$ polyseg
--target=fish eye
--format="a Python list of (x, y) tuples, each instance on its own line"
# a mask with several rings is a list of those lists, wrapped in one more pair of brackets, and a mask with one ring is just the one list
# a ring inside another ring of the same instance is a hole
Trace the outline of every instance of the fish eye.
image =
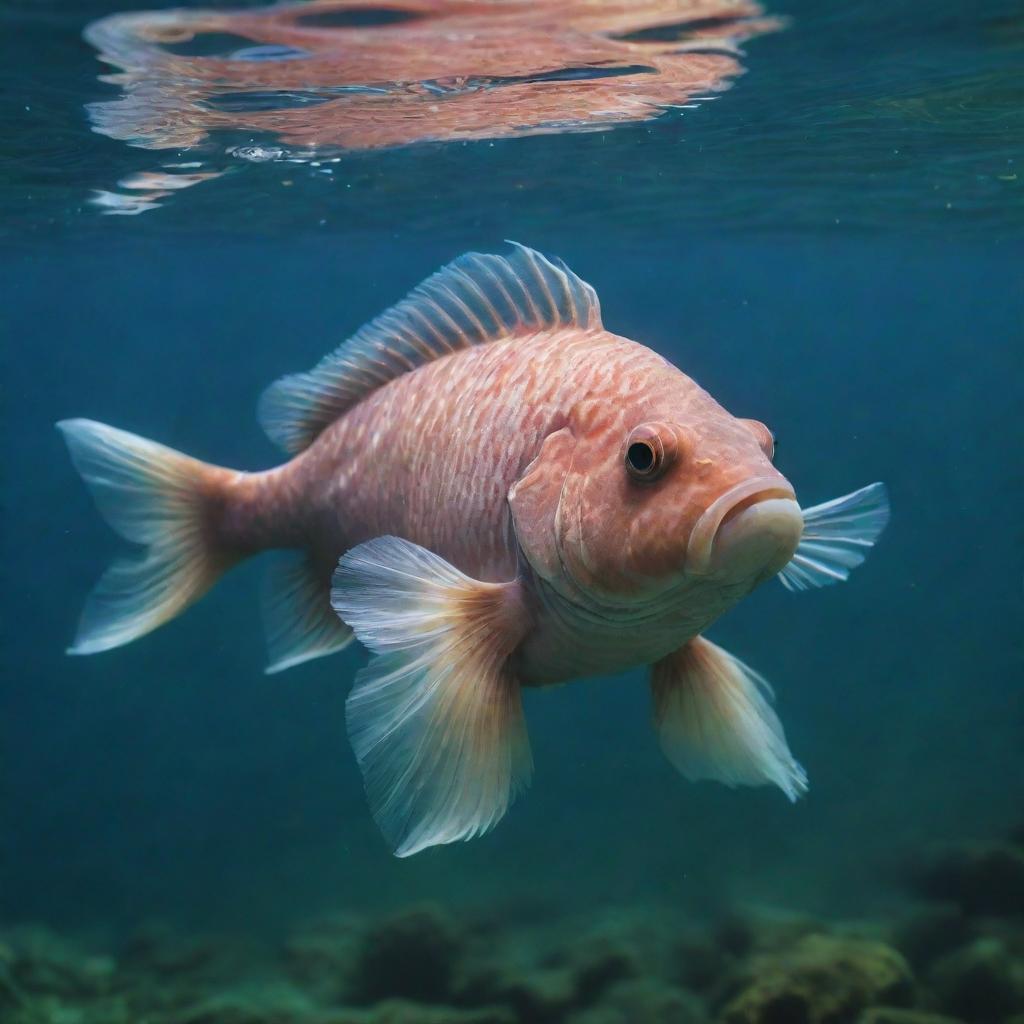
[(657, 455), (652, 445), (644, 441), (638, 441), (631, 444), (627, 450), (626, 459), (628, 467), (635, 475), (642, 476), (646, 475), (654, 469), (657, 459)]
[(660, 476), (671, 462), (675, 455), (675, 433), (662, 424), (645, 424), (634, 429), (627, 439), (624, 450), (624, 463), (628, 474), (638, 481), (650, 481)]
[(741, 420), (746, 427), (752, 431), (765, 454), (770, 460), (774, 461), (775, 451), (778, 443), (775, 433), (764, 424), (759, 421), (750, 419)]

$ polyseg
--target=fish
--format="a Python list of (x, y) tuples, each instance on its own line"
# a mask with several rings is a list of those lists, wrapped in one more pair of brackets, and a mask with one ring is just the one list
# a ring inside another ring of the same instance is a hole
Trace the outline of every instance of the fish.
[(532, 760), (523, 711), (523, 691), (648, 666), (654, 728), (667, 760), (686, 778), (736, 785), (775, 785), (792, 801), (807, 789), (807, 774), (791, 753), (766, 679), (704, 635), (713, 623), (762, 583), (775, 577), (794, 592), (839, 583), (863, 560), (890, 518), (886, 487), (878, 482), (823, 504), (801, 508), (792, 485), (774, 464), (775, 436), (763, 422), (732, 415), (698, 384), (653, 349), (604, 329), (597, 292), (563, 262), (514, 242), (505, 255), (468, 252), (448, 264), (307, 371), (284, 376), (265, 390), (257, 410), (265, 431), (291, 458), (275, 468), (252, 473), (209, 464), (122, 430), (83, 418), (58, 422), (72, 461), (109, 524), (139, 550), (112, 563), (86, 601), (71, 654), (94, 654), (134, 641), (181, 613), (236, 564), (272, 548), (291, 553), (271, 573), (264, 605), (270, 673), (340, 651), (356, 638), (371, 652), (346, 698), (346, 724), (373, 817), (397, 857), (482, 835), (494, 828), (532, 777)]

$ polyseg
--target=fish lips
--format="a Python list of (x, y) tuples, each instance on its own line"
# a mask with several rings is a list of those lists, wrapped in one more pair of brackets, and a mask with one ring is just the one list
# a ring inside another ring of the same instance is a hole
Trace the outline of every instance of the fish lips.
[(687, 547), (685, 573), (692, 576), (707, 576), (720, 574), (765, 577), (774, 575), (789, 561), (800, 540), (803, 527), (802, 515), (793, 490), (781, 477), (758, 477), (743, 481), (724, 492), (703, 512), (691, 532)]

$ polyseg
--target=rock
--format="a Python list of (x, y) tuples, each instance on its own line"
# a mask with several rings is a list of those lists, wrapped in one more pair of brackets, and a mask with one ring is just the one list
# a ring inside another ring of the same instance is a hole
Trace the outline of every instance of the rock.
[(161, 1017), (161, 1024), (313, 1024), (316, 1007), (305, 995), (286, 984), (271, 981), (263, 984), (252, 984), (209, 995), (190, 1005), (179, 1008)]
[(573, 948), (570, 957), (570, 968), (574, 974), (575, 1002), (585, 1006), (591, 1004), (610, 986), (625, 979), (634, 977), (640, 973), (641, 966), (638, 953), (618, 936), (592, 935)]
[[(18, 1005), (2, 1016), (3, 1024), (90, 1024), (94, 1021), (99, 1024), (96, 1018), (87, 1017), (83, 1009), (73, 1003), (54, 997), (38, 997), (27, 1003)], [(111, 1019), (110, 1024), (130, 1024), (123, 1018)]]
[(531, 1024), (546, 1024), (561, 1020), (569, 1009), (576, 1004), (576, 978), (569, 968), (539, 968), (506, 975), (496, 988), (497, 1001), (512, 1006), (521, 1021)]
[(36, 994), (67, 999), (96, 998), (108, 994), (111, 990), (115, 967), (114, 959), (85, 952), (66, 940), (43, 928), (23, 928), (9, 934), (4, 947), (2, 968), (6, 988), (10, 993), (19, 992), (26, 996)]
[(322, 919), (294, 933), (285, 943), (283, 957), (288, 976), (301, 988), (322, 1001), (332, 1003), (348, 1001), (348, 997), (355, 990), (355, 979), (363, 945), (365, 929), (361, 920), (352, 916), (338, 915)]
[(442, 1004), (449, 1002), (457, 964), (462, 945), (454, 923), (439, 907), (428, 904), (409, 908), (380, 922), (366, 934), (358, 960), (353, 984), (357, 998), (367, 1003), (392, 997)]
[(597, 1006), (570, 1014), (565, 1020), (565, 1024), (625, 1024), (621, 1012), (611, 1007)]
[(457, 989), (457, 1002), (461, 1005), (501, 1003), (512, 1007), (522, 1021), (561, 1021), (570, 1010), (582, 1010), (598, 1002), (610, 988), (641, 973), (644, 958), (640, 949), (641, 939), (622, 920), (607, 921), (580, 936), (578, 927), (513, 932), (501, 941), (491, 941), (482, 957), (482, 945), (470, 950)]
[(898, 952), (883, 943), (861, 939), (823, 935), (807, 935), (789, 948), (779, 952), (756, 955), (742, 968), (721, 1008), (720, 1019), (725, 1024), (836, 1024), (855, 1020), (860, 1012), (875, 1003), (906, 1004), (912, 996), (912, 977), (909, 966)]
[(237, 978), (251, 960), (253, 951), (237, 939), (224, 936), (206, 935), (184, 935), (159, 923), (146, 925), (132, 934), (119, 951), (118, 962), (123, 969), (156, 975), (162, 978), (187, 978), (192, 981), (207, 980), (214, 978)]
[(754, 907), (735, 911), (721, 922), (716, 931), (716, 940), (719, 947), (733, 957), (744, 957), (754, 953), (775, 951), (792, 944), (805, 936), (822, 933), (827, 930), (823, 923), (811, 917), (771, 908)]
[(708, 992), (721, 982), (724, 976), (735, 968), (736, 956), (701, 933), (694, 933), (684, 937), (675, 946), (672, 959), (672, 974), (685, 988), (702, 993)]
[(448, 1006), (430, 1005), (402, 1000), (386, 1000), (371, 1008), (341, 1008), (319, 1012), (307, 1019), (303, 1024), (518, 1024), (515, 1016), (508, 1008), (494, 1007), (463, 1009)]
[[(496, 1007), (467, 1009), (458, 1009), (448, 1006), (430, 1006), (398, 1000), (393, 1000), (378, 1004), (365, 1019), (365, 1024), (518, 1024), (515, 1016), (508, 1008)], [(322, 1024), (336, 1024), (329, 1019)], [(337, 1024), (348, 1024), (348, 1021), (338, 1021)]]
[(892, 943), (904, 954), (915, 969), (924, 969), (938, 957), (963, 945), (969, 940), (971, 930), (969, 920), (959, 908), (952, 904), (939, 904), (922, 908), (894, 926), (890, 936)]
[(688, 992), (652, 978), (644, 978), (621, 982), (609, 990), (601, 1002), (600, 1009), (617, 1013), (617, 1024), (706, 1024), (708, 1017), (701, 1001)]
[(924, 897), (956, 903), (969, 915), (986, 914), (997, 916), (1024, 915), (1024, 850), (1008, 843), (976, 842), (938, 847), (929, 852), (916, 867), (911, 882), (915, 889)]
[(517, 1024), (515, 1014), (506, 1007), (482, 1007), (469, 1010), (464, 1010), (454, 1017), (449, 1016), (438, 1024), (480, 1024)]
[(927, 1012), (916, 1010), (885, 1007), (875, 1007), (866, 1011), (858, 1019), (857, 1024), (963, 1024), (956, 1019)]
[(938, 960), (931, 969), (929, 979), (944, 1008), (974, 1023), (997, 1021), (1016, 1012), (1024, 1012), (1024, 961), (1014, 956), (1000, 939), (988, 937), (975, 940), (969, 945)]
[(306, 1012), (293, 1012), (280, 1008), (255, 1006), (245, 1002), (239, 1002), (227, 997), (214, 997), (162, 1017), (163, 1024), (304, 1024), (309, 1019)]

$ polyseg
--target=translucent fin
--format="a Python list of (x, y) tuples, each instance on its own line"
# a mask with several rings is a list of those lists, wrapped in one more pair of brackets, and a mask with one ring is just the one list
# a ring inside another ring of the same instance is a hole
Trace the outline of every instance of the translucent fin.
[(269, 661), (265, 671), (269, 674), (280, 672), (304, 662), (340, 651), (352, 641), (353, 633), (335, 614), (330, 603), (330, 570), (324, 571), (304, 555), (290, 557), (269, 572), (264, 585), (263, 611)]
[(517, 583), (491, 584), (472, 580), (429, 551), (399, 538), (382, 537), (358, 546), (343, 556), (333, 579), (332, 602), (335, 610), (377, 656), (359, 673), (346, 705), (348, 731), (360, 766), (373, 816), (398, 857), (408, 856), (427, 847), (469, 839), (487, 832), (503, 817), (518, 791), (527, 785), (533, 769), (518, 686), (507, 660), (525, 630)]
[(779, 573), (782, 584), (791, 590), (804, 590), (845, 581), (853, 568), (861, 564), (888, 522), (891, 513), (885, 484), (876, 482), (850, 494), (807, 509), (803, 510), (804, 532), (793, 559)]
[(283, 377), (266, 389), (259, 403), (259, 418), (268, 436), (290, 454), (307, 448), (323, 429), (376, 388), (424, 364), (461, 349), (498, 339), (528, 335), (560, 327), (576, 327), (584, 330), (601, 328), (599, 301), (593, 289), (559, 261), (555, 262), (530, 249), (512, 242), (515, 250), (507, 257), (476, 253), (464, 254), (427, 279), (399, 303), (369, 323), (320, 362), (312, 371)]
[(100, 512), (123, 538), (146, 547), (139, 557), (117, 559), (100, 579), (87, 600), (70, 654), (91, 654), (128, 643), (173, 618), (201, 596), (235, 559), (214, 546), (208, 526), (208, 502), (219, 476), (229, 472), (191, 458), (162, 445), (94, 421), (77, 419), (58, 422), (74, 465), (89, 486)]
[(690, 780), (711, 779), (730, 786), (775, 784), (794, 802), (807, 788), (807, 776), (789, 750), (780, 721), (770, 706), (771, 688), (763, 678), (726, 651), (699, 636), (653, 666), (651, 680), (656, 722), (661, 748), (677, 770)]

